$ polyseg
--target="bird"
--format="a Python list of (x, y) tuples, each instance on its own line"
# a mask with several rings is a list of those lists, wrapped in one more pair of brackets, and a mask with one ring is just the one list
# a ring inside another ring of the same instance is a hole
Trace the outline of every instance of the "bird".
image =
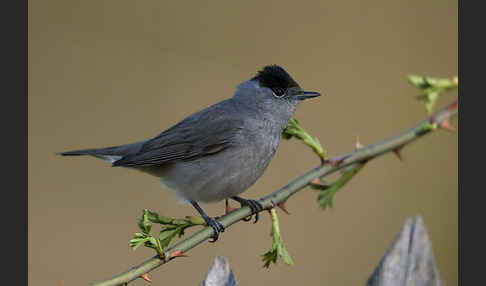
[(262, 176), (276, 152), (283, 131), (299, 105), (304, 100), (320, 96), (319, 92), (303, 90), (284, 68), (278, 65), (266, 65), (248, 80), (238, 84), (233, 96), (192, 114), (153, 138), (123, 145), (100, 148), (75, 150), (59, 153), (64, 156), (73, 156), (88, 155), (108, 161), (115, 167), (123, 167), (138, 170), (159, 178), (162, 186), (175, 194), (182, 203), (190, 203), (213, 230), (210, 242), (215, 242), (225, 227), (216, 218), (209, 217), (198, 203), (212, 203), (231, 198), (242, 206), (249, 206), (257, 222), (259, 213), (263, 208), (259, 201), (246, 199), (238, 196), (249, 188)]

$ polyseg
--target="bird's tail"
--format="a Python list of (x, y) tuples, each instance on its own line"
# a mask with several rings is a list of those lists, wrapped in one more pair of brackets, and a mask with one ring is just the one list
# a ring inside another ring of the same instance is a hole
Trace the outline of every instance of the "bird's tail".
[(143, 141), (119, 146), (115, 146), (103, 148), (85, 149), (62, 152), (58, 155), (67, 156), (77, 156), (88, 155), (102, 159), (108, 161), (112, 163), (118, 160), (127, 155), (137, 153), (140, 149), (145, 141)]

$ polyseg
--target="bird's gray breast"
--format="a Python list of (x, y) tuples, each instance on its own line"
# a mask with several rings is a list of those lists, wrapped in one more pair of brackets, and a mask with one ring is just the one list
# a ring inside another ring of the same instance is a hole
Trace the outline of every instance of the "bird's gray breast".
[(220, 152), (189, 161), (182, 161), (173, 163), (153, 171), (158, 172), (162, 183), (171, 190), (183, 201), (214, 202), (242, 193), (255, 183), (262, 175), (268, 166), (276, 151), (280, 141), (281, 130), (270, 122), (251, 118), (247, 118), (243, 128), (234, 136), (232, 146)]

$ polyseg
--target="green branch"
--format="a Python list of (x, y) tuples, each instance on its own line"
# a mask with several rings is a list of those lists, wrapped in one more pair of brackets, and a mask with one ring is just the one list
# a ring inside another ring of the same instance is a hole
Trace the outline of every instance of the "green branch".
[[(339, 162), (334, 164), (326, 164), (318, 166), (297, 178), (278, 190), (260, 199), (259, 201), (265, 209), (270, 209), (274, 206), (285, 201), (294, 194), (310, 184), (312, 180), (326, 176), (344, 168), (355, 164), (368, 161), (391, 151), (399, 150), (408, 144), (441, 127), (443, 122), (448, 122), (450, 118), (457, 114), (457, 100), (430, 117), (403, 132), (375, 144), (364, 147), (344, 155), (329, 160), (329, 162)], [(209, 239), (213, 233), (213, 229), (209, 227), (205, 227), (179, 242), (165, 251), (165, 258), (157, 255), (134, 267), (107, 280), (92, 284), (100, 286), (103, 285), (122, 285), (136, 279), (142, 275), (166, 263), (176, 257), (171, 255), (175, 253), (180, 254), (186, 252)], [(230, 213), (219, 219), (220, 223), (227, 229), (233, 224), (247, 217), (251, 214), (251, 209), (245, 206)]]

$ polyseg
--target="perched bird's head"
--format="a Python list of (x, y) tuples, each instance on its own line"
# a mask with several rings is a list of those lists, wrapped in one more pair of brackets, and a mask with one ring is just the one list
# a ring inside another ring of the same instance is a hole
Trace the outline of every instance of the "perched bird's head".
[(268, 65), (258, 72), (256, 76), (250, 79), (259, 83), (260, 88), (266, 89), (268, 93), (272, 95), (276, 99), (292, 101), (300, 101), (311, 98), (315, 97), (320, 96), (320, 93), (311, 91), (304, 91), (294, 79), (281, 67), (277, 65)]
[(271, 114), (276, 119), (286, 123), (295, 111), (298, 106), (303, 100), (315, 97), (320, 96), (320, 93), (311, 91), (304, 91), (296, 81), (281, 67), (277, 65), (267, 65), (252, 78), (238, 85), (238, 87), (233, 98), (237, 101), (251, 109), (257, 110), (261, 113), (266, 115)]

